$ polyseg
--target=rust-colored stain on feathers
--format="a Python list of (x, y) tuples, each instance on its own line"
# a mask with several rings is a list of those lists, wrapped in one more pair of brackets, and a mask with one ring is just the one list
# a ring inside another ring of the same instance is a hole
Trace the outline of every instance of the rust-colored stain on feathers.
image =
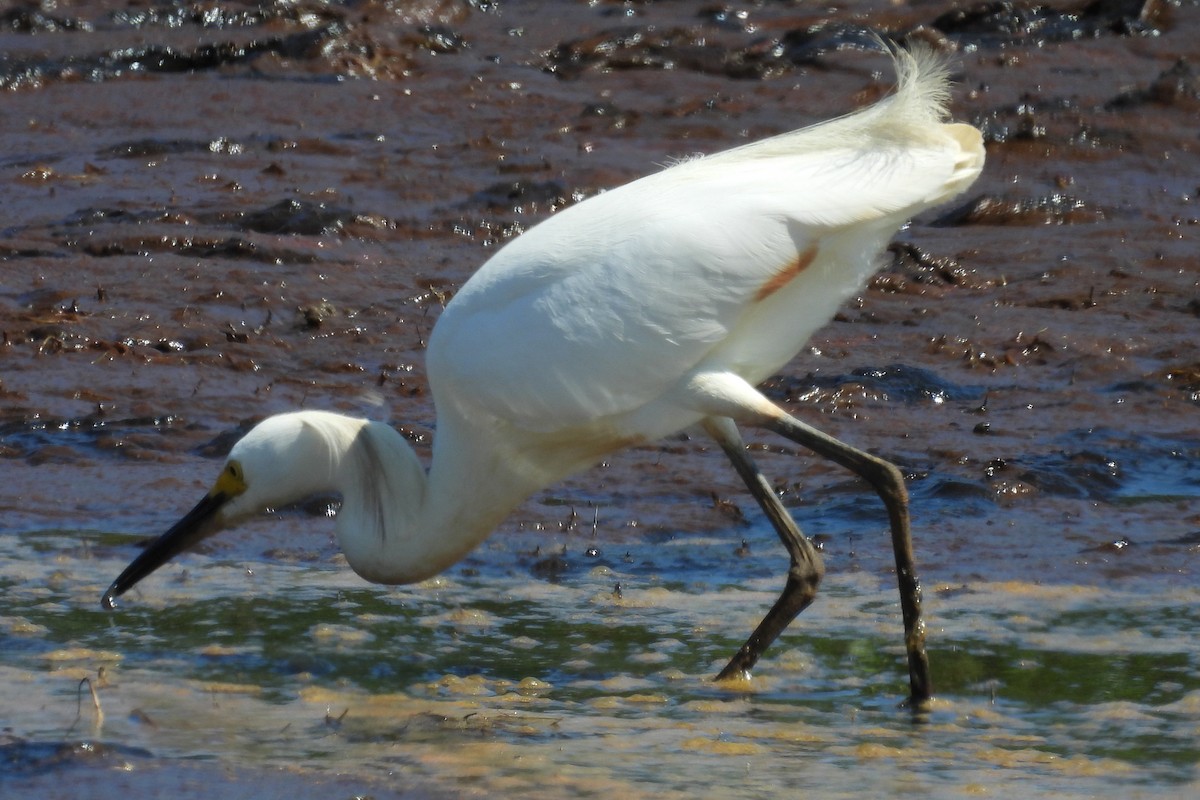
[(770, 296), (793, 280), (812, 264), (818, 253), (818, 249), (815, 244), (811, 244), (792, 261), (777, 272), (766, 282), (761, 286), (755, 296), (755, 301), (761, 301)]

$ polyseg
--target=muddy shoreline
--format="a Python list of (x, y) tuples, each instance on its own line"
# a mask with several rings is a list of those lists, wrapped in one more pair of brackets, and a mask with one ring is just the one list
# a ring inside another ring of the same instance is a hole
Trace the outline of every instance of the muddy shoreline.
[[(565, 206), (696, 152), (711, 152), (849, 111), (884, 94), (892, 81), (886, 57), (870, 50), (872, 36), (915, 37), (955, 55), (957, 85), (952, 113), (986, 132), (989, 166), (964, 201), (915, 221), (898, 236), (877, 277), (765, 390), (805, 420), (902, 465), (911, 478), (918, 557), (929, 592), (949, 604), (991, 582), (1171, 593), (1194, 588), (1200, 555), (1200, 359), (1197, 354), (1200, 210), (1200, 6), (1195, 2), (850, 2), (832, 9), (789, 3), (312, 2), (247, 4), (70, 0), (53, 4), (18, 3), (0, 14), (0, 180), (7, 186), (0, 235), (0, 462), (5, 591), (93, 612), (111, 570), (193, 504), (237, 435), (264, 415), (306, 406), (392, 420), (425, 456), (437, 423), (423, 376), (423, 345), (445, 301), (500, 244)], [(545, 579), (545, 553), (565, 554), (554, 581), (585, 581), (597, 563), (587, 555), (714, 539), (717, 562), (749, 538), (757, 555), (773, 545), (754, 528), (752, 507), (721, 455), (695, 436), (632, 449), (529, 500), (450, 578)], [(881, 519), (860, 485), (765, 436), (749, 434), (806, 531), (822, 536), (831, 572), (891, 581)], [(256, 570), (338, 567), (325, 497), (207, 545), (199, 556)], [(0, 631), (18, 675), (30, 668), (25, 654), (61, 644), (57, 630), (36, 636)], [(19, 556), (55, 559), (60, 575), (11, 560)], [(697, 579), (669, 558), (659, 570), (684, 582)]]

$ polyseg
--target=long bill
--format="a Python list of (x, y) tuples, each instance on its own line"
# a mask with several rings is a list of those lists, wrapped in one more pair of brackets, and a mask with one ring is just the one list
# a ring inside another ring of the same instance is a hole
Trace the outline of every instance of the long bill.
[(113, 582), (101, 598), (101, 605), (110, 611), (116, 607), (115, 600), (153, 572), (179, 554), (221, 529), (217, 515), (222, 506), (231, 498), (224, 492), (214, 490), (208, 494), (189, 512), (166, 532), (147, 546)]

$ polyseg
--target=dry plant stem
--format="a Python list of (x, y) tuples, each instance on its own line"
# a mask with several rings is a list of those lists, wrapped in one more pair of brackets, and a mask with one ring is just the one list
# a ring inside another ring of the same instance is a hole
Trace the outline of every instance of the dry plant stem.
[(95, 712), (95, 716), (94, 727), (99, 728), (103, 723), (104, 719), (104, 715), (94, 683), (89, 677), (85, 677), (78, 683), (77, 698), (77, 717), (69, 730), (73, 730), (78, 725), (82, 718), (82, 688), (86, 684), (89, 690)]

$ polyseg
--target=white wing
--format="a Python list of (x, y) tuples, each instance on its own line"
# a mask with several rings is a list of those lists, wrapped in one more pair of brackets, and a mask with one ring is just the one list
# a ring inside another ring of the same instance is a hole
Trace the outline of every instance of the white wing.
[[(814, 330), (829, 320), (845, 297), (859, 289), (873, 270), (871, 258), (904, 219), (963, 190), (983, 168), (980, 136), (972, 127), (938, 122), (937, 76), (910, 76), (910, 88), (856, 115), (709, 157), (689, 161), (568, 208), (507, 244), (462, 288), (439, 320), (428, 347), (429, 376), (439, 403), (447, 395), (469, 410), (493, 414), (532, 430), (553, 430), (632, 410), (656, 398), (715, 353), (765, 353), (742, 376), (756, 383), (796, 353)], [(795, 313), (773, 314), (769, 332), (747, 323), (784, 284)]]

